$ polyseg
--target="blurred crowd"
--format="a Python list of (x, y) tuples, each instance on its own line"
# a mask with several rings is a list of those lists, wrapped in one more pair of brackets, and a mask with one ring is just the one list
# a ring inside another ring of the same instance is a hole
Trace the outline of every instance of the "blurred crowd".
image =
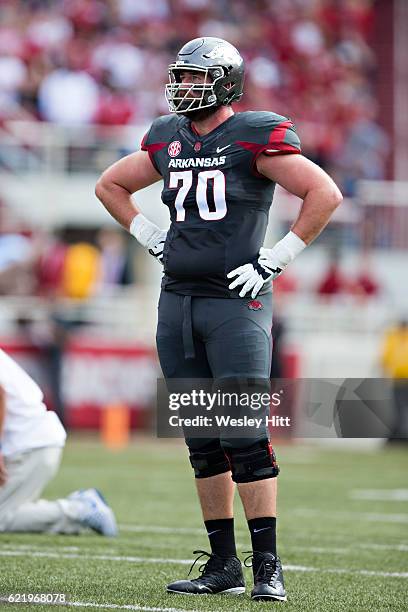
[(362, 304), (366, 301), (383, 295), (384, 290), (374, 266), (371, 260), (369, 251), (362, 250), (359, 254), (359, 263), (354, 270), (344, 270), (342, 252), (333, 248), (327, 248), (325, 254), (325, 261), (320, 273), (315, 280), (305, 283), (304, 279), (298, 274), (296, 275), (290, 268), (273, 282), (274, 297), (279, 300), (301, 291), (310, 295), (315, 295), (321, 302), (330, 303), (343, 303), (350, 302)]
[[(139, 279), (137, 274), (139, 249), (135, 240), (116, 224), (98, 228), (63, 227), (53, 232), (26, 227), (22, 221), (12, 220), (0, 201), (0, 225), (3, 230), (0, 234), (0, 294), (17, 296), (32, 295), (41, 296), (53, 302), (67, 297), (83, 303), (93, 297), (107, 297), (119, 295), (125, 286), (137, 286)], [(333, 247), (326, 247), (326, 261), (318, 277), (311, 281), (306, 281), (290, 269), (274, 281), (274, 294), (278, 300), (299, 292), (306, 293), (326, 302), (340, 298), (360, 301), (380, 296), (383, 291), (371, 261), (369, 251), (360, 253), (359, 264), (351, 273), (342, 269), (342, 254)]]
[(383, 178), (389, 145), (387, 136), (376, 121), (377, 111), (374, 88), (376, 61), (370, 44), (374, 20), (373, 0), (154, 0), (145, 3), (131, 0), (1, 0), (0, 12), (0, 121), (22, 118), (68, 124), (122, 125), (147, 122), (157, 115), (168, 112), (164, 91), (168, 63), (173, 61), (178, 50), (187, 40), (203, 35), (219, 36), (235, 44), (244, 56), (247, 67), (245, 95), (236, 110), (272, 110), (292, 118), (298, 126), (306, 154), (333, 173), (346, 194), (353, 194), (355, 180), (359, 178)]
[(6, 210), (0, 205), (0, 225), (3, 231), (0, 235), (0, 295), (11, 295), (15, 296), (32, 295), (42, 296), (52, 301), (62, 298), (69, 298), (82, 301), (95, 296), (111, 296), (127, 285), (134, 284), (136, 279), (134, 262), (136, 241), (132, 240), (129, 234), (117, 226), (85, 229), (77, 227), (67, 227), (51, 232), (24, 226), (23, 222), (11, 222)]

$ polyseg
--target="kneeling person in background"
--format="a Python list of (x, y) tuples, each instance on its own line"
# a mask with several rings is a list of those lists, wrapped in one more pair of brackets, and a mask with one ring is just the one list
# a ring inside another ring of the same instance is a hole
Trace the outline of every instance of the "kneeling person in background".
[(41, 494), (58, 470), (66, 437), (65, 430), (55, 413), (47, 410), (43, 400), (43, 392), (26, 372), (0, 348), (0, 532), (34, 532), (76, 534), (89, 528), (105, 536), (117, 536), (117, 527), (113, 512), (96, 489), (76, 491), (66, 498), (50, 501), (40, 499)]

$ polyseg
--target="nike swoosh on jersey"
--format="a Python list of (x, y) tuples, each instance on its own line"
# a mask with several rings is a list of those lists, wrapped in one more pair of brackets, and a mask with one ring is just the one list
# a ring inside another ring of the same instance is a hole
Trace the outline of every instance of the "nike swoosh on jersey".
[(219, 147), (217, 147), (216, 152), (219, 153), (220, 153), (227, 148), (228, 148), (232, 145), (230, 144), (228, 145), (227, 145), (221, 148)]

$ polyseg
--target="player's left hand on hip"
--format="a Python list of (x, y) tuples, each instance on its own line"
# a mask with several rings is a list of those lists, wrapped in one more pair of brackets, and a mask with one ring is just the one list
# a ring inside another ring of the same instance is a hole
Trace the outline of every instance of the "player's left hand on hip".
[(307, 245), (299, 236), (290, 230), (273, 248), (260, 248), (257, 264), (269, 275), (269, 279), (273, 280), (282, 273), (282, 272)]
[(268, 276), (268, 279), (273, 280), (279, 276), (286, 267), (287, 263), (283, 263), (282, 259), (278, 259), (275, 254), (274, 249), (269, 249), (262, 247), (259, 252), (259, 256), (257, 261), (259, 266), (261, 267)]
[(246, 264), (235, 269), (227, 274), (227, 278), (238, 277), (229, 285), (229, 289), (233, 289), (243, 284), (239, 296), (244, 297), (249, 291), (254, 299), (262, 287), (267, 282), (273, 280), (278, 277), (287, 266), (307, 245), (299, 236), (291, 231), (271, 249), (262, 247), (259, 252), (259, 256), (255, 262)]
[(250, 292), (252, 298), (255, 298), (263, 286), (270, 278), (270, 274), (260, 269), (259, 265), (255, 267), (252, 263), (247, 263), (231, 271), (227, 274), (227, 278), (238, 277), (229, 285), (229, 289), (234, 289), (242, 284), (242, 287), (238, 296), (243, 297)]

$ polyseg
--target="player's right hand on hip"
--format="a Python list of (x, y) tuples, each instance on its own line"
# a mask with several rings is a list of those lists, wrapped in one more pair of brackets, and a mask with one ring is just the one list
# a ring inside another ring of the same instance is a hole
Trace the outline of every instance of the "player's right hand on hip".
[(271, 275), (269, 274), (259, 266), (255, 264), (255, 266), (251, 263), (247, 263), (231, 271), (227, 274), (227, 278), (237, 277), (229, 286), (230, 291), (231, 290), (242, 285), (239, 296), (244, 298), (246, 294), (250, 292), (252, 298), (255, 298), (264, 284), (270, 280)]
[(143, 214), (139, 213), (133, 219), (129, 228), (130, 233), (136, 238), (141, 245), (148, 249), (149, 253), (162, 263), (163, 263), (163, 252), (167, 234), (167, 230), (162, 230), (146, 218)]
[(163, 252), (166, 239), (167, 235), (167, 231), (163, 230), (160, 230), (160, 235), (156, 235), (153, 245), (148, 247), (148, 252), (154, 257), (163, 265)]

